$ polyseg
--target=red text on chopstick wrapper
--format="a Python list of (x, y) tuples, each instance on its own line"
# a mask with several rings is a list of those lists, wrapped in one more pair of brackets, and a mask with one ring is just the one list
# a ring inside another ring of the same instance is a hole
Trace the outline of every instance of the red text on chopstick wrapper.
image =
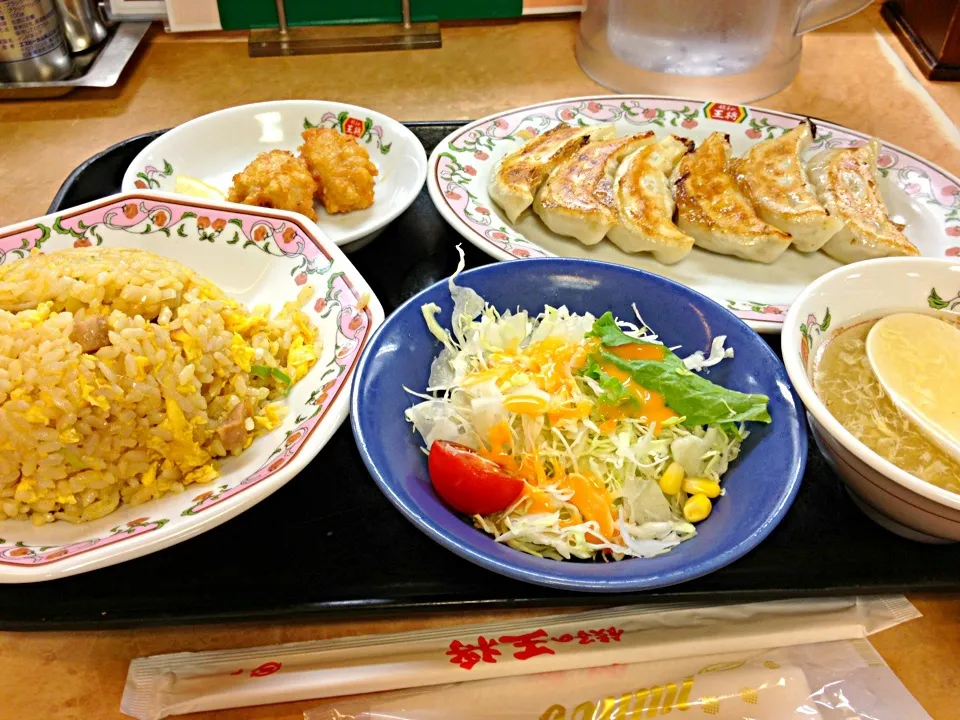
[(270, 661), (262, 664), (250, 671), (250, 677), (262, 677), (270, 675), (280, 670), (283, 664), (274, 661)]
[(577, 644), (584, 645), (596, 642), (605, 643), (620, 642), (623, 632), (620, 628), (611, 627), (607, 629), (591, 630), (589, 631), (581, 630), (574, 634), (564, 634), (551, 639), (557, 642), (564, 643), (569, 643), (576, 639), (580, 640)]
[(555, 651), (545, 646), (550, 639), (545, 630), (541, 629), (524, 635), (512, 636), (501, 636), (500, 643), (511, 644), (520, 650), (514, 653), (514, 657), (519, 660), (525, 660), (538, 655), (549, 654), (555, 654)]
[(516, 649), (512, 656), (519, 660), (526, 660), (539, 655), (554, 655), (556, 650), (548, 646), (550, 642), (565, 644), (577, 640), (580, 646), (596, 642), (608, 644), (612, 642), (620, 642), (624, 630), (615, 627), (590, 630), (580, 630), (575, 633), (565, 633), (553, 638), (544, 630), (540, 629), (521, 635), (505, 635), (496, 639), (480, 636), (475, 643), (464, 643), (457, 639), (453, 640), (445, 654), (451, 658), (450, 662), (468, 671), (481, 662), (494, 664), (502, 653), (497, 647), (512, 646)]
[(457, 665), (466, 670), (471, 670), (478, 662), (493, 663), (497, 662), (495, 658), (502, 653), (494, 647), (499, 643), (494, 639), (488, 639), (480, 636), (476, 644), (464, 644), (457, 640), (451, 642), (449, 649), (445, 654), (451, 656), (450, 662)]

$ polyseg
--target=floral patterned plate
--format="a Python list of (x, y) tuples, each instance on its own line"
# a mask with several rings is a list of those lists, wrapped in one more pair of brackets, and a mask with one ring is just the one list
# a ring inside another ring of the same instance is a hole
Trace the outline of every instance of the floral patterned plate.
[[(511, 110), (479, 120), (449, 134), (431, 154), (427, 185), (432, 199), (442, 216), (469, 241), (498, 260), (551, 256), (583, 257), (633, 266), (676, 280), (722, 303), (758, 331), (779, 333), (789, 306), (807, 284), (841, 264), (821, 253), (802, 254), (790, 249), (771, 266), (697, 250), (673, 267), (660, 264), (648, 254), (626, 254), (607, 240), (591, 247), (553, 233), (530, 211), (515, 224), (509, 223), (487, 192), (488, 179), (497, 160), (533, 137), (562, 122), (585, 125), (614, 123), (619, 136), (653, 130), (659, 138), (673, 132), (699, 142), (716, 130), (729, 134), (735, 154), (741, 154), (757, 141), (778, 136), (801, 121), (801, 116), (744, 106), (660, 97), (620, 95), (567, 99)], [(939, 257), (960, 255), (960, 180), (910, 152), (885, 144), (879, 159), (880, 186), (892, 216), (907, 224), (906, 233), (925, 256)], [(862, 144), (870, 137), (837, 125), (817, 121), (818, 134), (811, 155), (826, 147), (841, 147)]]
[(44, 252), (72, 247), (106, 246), (142, 248), (185, 263), (246, 305), (269, 303), (275, 311), (308, 283), (316, 290), (306, 310), (320, 330), (324, 348), (318, 363), (290, 391), (287, 416), (281, 426), (256, 440), (246, 452), (221, 463), (221, 476), (208, 484), (189, 486), (183, 493), (168, 495), (135, 507), (122, 505), (106, 518), (77, 526), (60, 521), (37, 528), (23, 521), (0, 521), (0, 583), (35, 582), (67, 576), (135, 558), (187, 539), (216, 526), (259, 502), (289, 481), (313, 459), (348, 415), (349, 383), (360, 352), (384, 317), (381, 305), (350, 261), (314, 224), (297, 214), (233, 204), (188, 200), (176, 195), (140, 191), (120, 194), (0, 230), (0, 264), (19, 261), (34, 248)]
[(355, 137), (367, 150), (379, 173), (376, 179), (374, 204), (368, 209), (330, 216), (317, 202), (318, 225), (334, 243), (353, 251), (368, 243), (413, 202), (424, 184), (427, 163), (425, 150), (414, 134), (399, 122), (372, 110), (336, 102), (309, 100), (287, 100), (237, 106), (199, 117), (161, 135), (140, 152), (127, 169), (122, 182), (122, 190), (153, 189), (172, 192), (178, 174), (199, 179), (227, 193), (232, 183), (232, 178), (261, 152), (278, 149), (295, 152), (302, 143), (301, 134), (305, 128), (327, 127)]

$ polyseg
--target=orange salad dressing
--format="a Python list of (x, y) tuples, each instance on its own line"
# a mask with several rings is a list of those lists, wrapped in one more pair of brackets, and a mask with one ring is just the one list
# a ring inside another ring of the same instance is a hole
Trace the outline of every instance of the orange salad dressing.
[(489, 368), (469, 374), (461, 383), (466, 387), (493, 380), (500, 384), (506, 383), (521, 374), (526, 375), (535, 386), (553, 396), (560, 396), (548, 412), (556, 414), (558, 418), (571, 417), (586, 417), (588, 413), (581, 405), (569, 402), (571, 394), (576, 388), (575, 374), (585, 365), (588, 353), (598, 347), (596, 342), (578, 343), (569, 343), (553, 337), (530, 345), (522, 350), (493, 353), (488, 358)]
[[(617, 536), (611, 496), (601, 481), (587, 474), (575, 473), (567, 474), (561, 466), (552, 463), (550, 478), (543, 463), (535, 453), (526, 453), (519, 456), (519, 462), (511, 452), (512, 438), (509, 426), (502, 421), (491, 428), (488, 435), (489, 450), (483, 447), (478, 450), (479, 454), (525, 480), (526, 514), (553, 513), (559, 508), (552, 496), (539, 488), (549, 484), (574, 491), (570, 503), (575, 506), (585, 521), (596, 521), (604, 538), (611, 539)], [(564, 520), (563, 525), (575, 524), (575, 520)]]
[[(612, 432), (620, 419), (639, 415), (650, 424), (661, 426), (664, 421), (677, 416), (666, 404), (663, 395), (636, 384), (627, 372), (610, 363), (601, 362), (601, 370), (622, 383), (632, 402), (594, 405), (590, 401), (572, 399), (577, 374), (600, 348), (599, 339), (590, 338), (580, 343), (568, 343), (558, 339), (549, 339), (535, 343), (522, 350), (494, 353), (489, 358), (490, 368), (470, 374), (463, 383), (466, 387), (493, 379), (502, 386), (522, 372), (539, 388), (552, 396), (551, 405), (545, 413), (550, 423), (565, 419), (585, 419), (596, 409), (600, 416), (599, 426), (602, 432)], [(478, 453), (525, 480), (526, 513), (530, 514), (555, 512), (559, 507), (552, 496), (540, 488), (549, 484), (574, 492), (570, 502), (577, 509), (584, 520), (597, 522), (602, 538), (588, 537), (592, 541), (611, 540), (619, 536), (611, 495), (601, 480), (586, 473), (566, 473), (559, 464), (546, 468), (536, 453), (515, 454), (511, 428), (505, 421), (490, 428), (487, 440), (488, 449), (481, 446)], [(626, 361), (645, 360), (663, 361), (665, 353), (663, 346), (632, 343), (603, 350)], [(566, 525), (576, 524), (577, 518), (562, 521)]]
[[(620, 534), (616, 527), (612, 499), (608, 491), (601, 481), (591, 475), (578, 473), (567, 474), (560, 468), (555, 468), (554, 475), (548, 481), (565, 490), (573, 490), (573, 495), (569, 502), (578, 510), (584, 521), (596, 521), (602, 537), (587, 536), (593, 543), (616, 538)], [(525, 493), (527, 498), (526, 512), (530, 514), (555, 512), (559, 507), (549, 494), (528, 483)], [(574, 519), (561, 520), (561, 525), (567, 526), (577, 524), (578, 520)]]
[[(656, 423), (657, 429), (661, 428), (664, 422), (678, 415), (667, 406), (664, 396), (660, 393), (645, 388), (635, 383), (628, 372), (608, 362), (600, 362), (602, 371), (621, 382), (628, 395), (641, 407), (640, 415), (649, 425)], [(648, 344), (632, 343), (607, 349), (608, 353), (626, 361), (647, 360), (662, 361), (666, 355), (663, 346)], [(601, 418), (605, 421), (613, 421), (638, 415), (633, 403), (615, 405), (604, 404), (599, 407)]]
[[(575, 493), (570, 502), (578, 508), (586, 521), (596, 521), (603, 539), (612, 539), (618, 535), (614, 522), (612, 507), (612, 498), (603, 483), (592, 476), (578, 473), (572, 473), (567, 476), (567, 481)], [(597, 539), (589, 538), (594, 541)]]

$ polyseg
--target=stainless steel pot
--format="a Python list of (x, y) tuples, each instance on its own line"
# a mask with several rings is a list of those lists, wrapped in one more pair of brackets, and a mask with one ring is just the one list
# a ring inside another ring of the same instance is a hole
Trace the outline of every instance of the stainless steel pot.
[(60, 80), (70, 75), (73, 70), (73, 63), (53, 0), (0, 0), (0, 82), (30, 82)]
[(73, 54), (87, 51), (103, 42), (107, 36), (108, 31), (97, 0), (54, 0), (61, 17), (67, 41)]

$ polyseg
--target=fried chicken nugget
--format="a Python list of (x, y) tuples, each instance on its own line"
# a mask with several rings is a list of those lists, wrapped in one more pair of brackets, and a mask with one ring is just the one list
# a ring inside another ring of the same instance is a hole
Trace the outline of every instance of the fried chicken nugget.
[(310, 128), (301, 133), (304, 143), (299, 149), (317, 184), (317, 198), (329, 213), (344, 213), (370, 207), (374, 200), (374, 178), (379, 171), (371, 161), (367, 150), (352, 137), (328, 128)]
[(228, 197), (230, 201), (256, 206), (287, 210), (301, 213), (312, 220), (317, 220), (317, 214), (314, 208), (313, 197), (316, 191), (316, 184), (304, 160), (287, 151), (273, 150), (261, 153), (241, 172), (235, 175)]

